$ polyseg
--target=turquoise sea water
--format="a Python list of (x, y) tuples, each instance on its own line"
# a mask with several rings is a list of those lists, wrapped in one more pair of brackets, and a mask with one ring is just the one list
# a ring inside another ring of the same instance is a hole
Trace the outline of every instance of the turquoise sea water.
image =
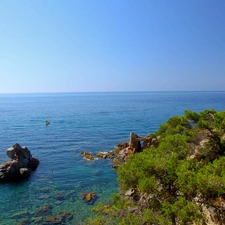
[[(51, 214), (56, 215), (61, 211), (72, 213), (73, 219), (67, 224), (79, 224), (86, 218), (91, 215), (91, 205), (86, 203), (81, 196), (81, 192), (96, 192), (97, 196), (94, 206), (101, 201), (109, 204), (111, 195), (119, 189), (116, 180), (116, 174), (109, 159), (103, 160), (102, 159), (91, 161), (84, 160), (80, 152), (87, 151), (94, 154), (100, 151), (113, 150), (118, 143), (128, 141), (130, 131), (144, 136), (158, 129), (159, 125), (174, 115), (182, 115), (185, 109), (190, 109), (199, 112), (205, 109), (225, 110), (225, 92), (140, 92), (120, 93), (72, 93), (38, 94), (0, 94), (0, 164), (8, 159), (5, 153), (6, 149), (16, 143), (27, 146), (34, 157), (40, 159), (40, 165), (30, 179), (22, 182), (7, 184), (0, 184), (0, 224), (9, 225), (17, 224), (24, 219), (28, 219), (31, 224), (42, 224), (31, 222), (37, 219), (34, 214), (47, 203), (53, 206)], [(48, 126), (44, 125), (46, 120), (52, 123)], [(14, 215), (22, 212), (23, 216), (18, 217)], [(64, 198), (56, 199), (59, 194)]]

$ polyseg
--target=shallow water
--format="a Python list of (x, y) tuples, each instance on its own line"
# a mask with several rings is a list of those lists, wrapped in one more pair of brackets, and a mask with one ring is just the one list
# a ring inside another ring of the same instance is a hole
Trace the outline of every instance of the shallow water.
[[(164, 122), (173, 115), (182, 115), (185, 109), (190, 109), (199, 112), (205, 109), (213, 108), (219, 111), (225, 109), (225, 92), (133, 92), (129, 93), (72, 93), (38, 94), (0, 94), (0, 163), (8, 160), (4, 150), (16, 143), (27, 146), (34, 157), (40, 159), (40, 165), (29, 180), (10, 184), (0, 184), (0, 224), (16, 224), (26, 217), (33, 224), (42, 224), (34, 221), (36, 212), (49, 202), (53, 207), (51, 214), (56, 215), (61, 211), (72, 213), (73, 219), (67, 224), (78, 224), (92, 214), (91, 209), (93, 205), (87, 203), (81, 198), (81, 193), (96, 192), (97, 197), (93, 203), (95, 205), (99, 202), (109, 203), (111, 195), (119, 189), (116, 180), (116, 174), (109, 159), (100, 159), (92, 161), (84, 160), (81, 151), (87, 151), (94, 154), (100, 151), (106, 151), (113, 150), (118, 143), (128, 141), (130, 132), (134, 132), (140, 135), (146, 135), (157, 130), (160, 124)], [(25, 213), (17, 219), (12, 216), (21, 212)], [(50, 121), (51, 125), (45, 126), (46, 120)], [(56, 198), (58, 194), (64, 197), (60, 200)]]

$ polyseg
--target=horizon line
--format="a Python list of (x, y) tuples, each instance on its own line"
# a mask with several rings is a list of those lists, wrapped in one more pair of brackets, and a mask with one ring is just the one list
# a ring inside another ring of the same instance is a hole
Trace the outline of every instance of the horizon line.
[(225, 92), (225, 90), (162, 90), (142, 91), (138, 90), (140, 91), (68, 91), (62, 92), (64, 91), (48, 92), (5, 92), (1, 93), (0, 91), (0, 95), (20, 94), (64, 94), (87, 93), (133, 93), (156, 92)]

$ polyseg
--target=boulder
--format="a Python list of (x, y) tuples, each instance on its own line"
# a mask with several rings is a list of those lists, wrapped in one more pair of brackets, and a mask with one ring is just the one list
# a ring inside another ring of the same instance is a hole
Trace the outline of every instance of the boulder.
[(21, 177), (24, 178), (28, 178), (30, 175), (30, 170), (27, 168), (21, 168), (19, 169)]
[(106, 159), (107, 157), (111, 159), (113, 159), (115, 156), (114, 152), (100, 152), (96, 153), (96, 156), (100, 158)]
[(33, 171), (35, 171), (39, 164), (39, 160), (36, 158), (34, 158), (32, 157), (29, 162), (28, 167)]
[(17, 143), (11, 147), (6, 150), (6, 153), (10, 160), (0, 165), (0, 181), (6, 182), (18, 180), (27, 178), (30, 176), (31, 172), (36, 170), (36, 169), (39, 164), (39, 160), (33, 157), (32, 156), (30, 152), (26, 146), (22, 146), (22, 147)]
[(19, 157), (20, 158), (25, 158), (29, 160), (32, 156), (30, 152), (26, 146), (22, 146), (22, 147), (17, 143), (15, 144), (11, 147), (6, 150), (6, 152), (7, 156), (11, 159), (15, 159)]
[(121, 143), (117, 145), (117, 148), (121, 150), (128, 147), (128, 143), (124, 143), (126, 142), (122, 143)]
[(63, 224), (67, 224), (69, 220), (71, 220), (73, 217), (71, 213), (67, 212), (59, 212), (59, 215), (55, 216), (54, 215), (46, 216), (42, 224), (45, 225), (51, 225), (55, 224), (53, 225), (59, 224), (59, 225)]
[(109, 152), (107, 155), (108, 158), (113, 159), (115, 156), (114, 152)]
[(55, 198), (58, 200), (63, 201), (61, 200), (65, 200), (64, 196), (62, 194), (58, 193), (59, 194), (56, 194)]
[(30, 215), (29, 214), (27, 211), (22, 211), (17, 213), (16, 213), (11, 216), (12, 219), (19, 219), (23, 218)]
[(29, 219), (22, 219), (21, 221), (16, 224), (17, 225), (30, 225), (31, 224)]
[(97, 197), (95, 192), (86, 193), (84, 192), (80, 194), (82, 195), (80, 196), (84, 199), (82, 200), (86, 200), (84, 201), (89, 204), (93, 204), (95, 202), (96, 198)]
[(103, 159), (107, 158), (108, 154), (107, 152), (99, 152), (95, 155), (100, 158), (105, 158)]
[(81, 152), (81, 153), (86, 159), (90, 160), (94, 160), (94, 158), (90, 153), (86, 152)]
[(132, 196), (134, 194), (135, 190), (135, 189), (130, 188), (130, 189), (126, 191), (124, 195), (127, 196)]
[(11, 159), (15, 158), (15, 154), (16, 150), (14, 147), (11, 147), (7, 149), (6, 152), (7, 156)]
[(151, 138), (148, 136), (144, 138), (143, 143), (143, 149), (148, 148), (151, 146), (152, 142), (152, 138)]
[(92, 200), (96, 195), (95, 192), (91, 192), (91, 193), (86, 194), (85, 199), (87, 202)]
[(49, 204), (45, 204), (44, 206), (35, 213), (35, 217), (47, 215), (51, 213), (53, 207), (51, 207), (53, 206)]
[(195, 160), (200, 161), (204, 156), (204, 155), (198, 152), (196, 152), (196, 153), (192, 155), (189, 157), (188, 156), (188, 160)]

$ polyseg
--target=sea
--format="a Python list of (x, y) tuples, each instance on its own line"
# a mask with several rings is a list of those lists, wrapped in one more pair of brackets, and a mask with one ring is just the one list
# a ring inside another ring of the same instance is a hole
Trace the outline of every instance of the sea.
[[(100, 159), (95, 156), (95, 160), (91, 161), (86, 160), (80, 153), (86, 151), (94, 155), (101, 151), (112, 151), (120, 142), (129, 142), (129, 134), (133, 132), (141, 136), (145, 136), (157, 130), (161, 123), (165, 123), (171, 116), (182, 115), (186, 109), (200, 112), (206, 109), (225, 110), (225, 92), (219, 91), (215, 92), (113, 92), (91, 93), (49, 93), (27, 94), (0, 94), (0, 164), (8, 160), (6, 150), (17, 142), (22, 146), (27, 146), (33, 156), (40, 160), (39, 166), (29, 179), (23, 181), (11, 183), (0, 183), (0, 225), (37, 224), (42, 224), (40, 216), (37, 212), (48, 204), (52, 206), (49, 215), (57, 216), (62, 212), (72, 213), (73, 218), (65, 224), (82, 224), (85, 219), (94, 215), (91, 209), (100, 202), (107, 204), (112, 203), (111, 196), (118, 191), (117, 175), (110, 159)], [(83, 199), (85, 193), (95, 192), (96, 196), (90, 204)], [(50, 121), (49, 125), (45, 125), (45, 121)]]

